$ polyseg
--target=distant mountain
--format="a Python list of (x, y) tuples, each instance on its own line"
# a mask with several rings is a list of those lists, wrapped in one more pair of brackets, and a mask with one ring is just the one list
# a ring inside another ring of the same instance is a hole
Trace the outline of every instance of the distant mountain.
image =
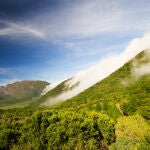
[(36, 98), (40, 96), (42, 91), (46, 86), (47, 85), (49, 85), (49, 83), (44, 81), (20, 81), (22, 82), (17, 82), (10, 84), (9, 84), (5, 86), (0, 86), (0, 105), (7, 104), (11, 104), (22, 101), (30, 100)]

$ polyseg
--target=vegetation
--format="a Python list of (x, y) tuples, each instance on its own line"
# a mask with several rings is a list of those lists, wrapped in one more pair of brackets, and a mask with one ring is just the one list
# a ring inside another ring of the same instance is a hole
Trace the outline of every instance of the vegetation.
[[(26, 109), (26, 112), (14, 112), (13, 117), (12, 116), (12, 111), (8, 112), (7, 110), (4, 114), (4, 111), (1, 115), (0, 138), (0, 148), (3, 149), (48, 149), (52, 150), (53, 149), (94, 149), (105, 148), (115, 140), (114, 127), (114, 122), (106, 115), (94, 112), (89, 112), (81, 111), (77, 112), (73, 111), (59, 111), (39, 110), (34, 112)], [(29, 114), (33, 114), (30, 117)]]
[(122, 67), (112, 74), (103, 80), (88, 89), (76, 96), (68, 100), (64, 103), (62, 103), (56, 106), (56, 108), (65, 109), (65, 108), (70, 109), (93, 109), (93, 110), (97, 109), (97, 105), (100, 105), (99, 108), (108, 115), (113, 118), (119, 117), (122, 113), (125, 115), (132, 115), (138, 112), (140, 114), (146, 119), (150, 119), (150, 75), (146, 74), (142, 76), (136, 80), (132, 73), (133, 67), (133, 62), (136, 62), (138, 66), (142, 65), (144, 63), (149, 61), (149, 59), (145, 57), (145, 51), (143, 51), (135, 58), (130, 61), (127, 63)]
[(130, 149), (139, 149), (146, 150), (150, 149), (150, 137), (149, 130), (150, 132), (150, 127), (141, 116), (137, 115), (133, 116), (119, 118), (115, 127), (116, 142), (111, 145), (110, 148), (111, 149), (121, 150)]
[(133, 62), (136, 62), (138, 66), (148, 62), (146, 56), (144, 51), (135, 58), (126, 64), (108, 77), (73, 98), (49, 108), (38, 106), (50, 96), (54, 96), (69, 89), (65, 85), (66, 81), (59, 85), (37, 101), (28, 107), (11, 109), (3, 110), (5, 109), (0, 109), (0, 149), (25, 150), (27, 149), (32, 150), (97, 150), (99, 149), (104, 150), (110, 149), (111, 150), (150, 150), (150, 121), (149, 123), (150, 115), (150, 78), (149, 74), (141, 75), (138, 79), (133, 76), (132, 72), (133, 66)]

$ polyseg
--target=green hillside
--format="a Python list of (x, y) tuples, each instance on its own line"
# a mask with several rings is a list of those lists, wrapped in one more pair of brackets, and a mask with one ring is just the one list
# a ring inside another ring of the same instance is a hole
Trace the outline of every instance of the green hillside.
[(56, 107), (62, 109), (62, 108), (79, 109), (83, 109), (94, 110), (103, 111), (105, 112), (112, 117), (116, 117), (116, 115), (119, 115), (118, 109), (122, 114), (121, 110), (126, 115), (130, 115), (136, 112), (138, 112), (144, 117), (147, 119), (150, 119), (150, 75), (148, 74), (141, 76), (137, 79), (133, 73), (133, 63), (137, 62), (136, 63), (136, 66), (140, 67), (141, 66), (150, 62), (150, 60), (147, 56), (146, 58), (145, 55), (148, 51), (144, 51), (139, 54), (133, 59), (127, 63), (108, 77), (93, 86), (76, 96), (71, 99), (70, 99)]

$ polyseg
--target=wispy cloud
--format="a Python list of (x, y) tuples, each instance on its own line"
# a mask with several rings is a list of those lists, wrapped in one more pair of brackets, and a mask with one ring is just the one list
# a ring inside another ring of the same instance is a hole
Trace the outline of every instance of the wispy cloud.
[[(141, 9), (140, 4), (138, 0), (135, 8), (134, 4), (130, 4), (131, 6), (125, 4), (125, 1), (117, 0), (113, 1), (107, 0), (98, 0), (90, 1), (92, 0), (87, 0), (85, 1), (81, 1), (77, 3), (73, 3), (68, 6), (68, 5), (64, 6), (62, 10), (56, 10), (55, 14), (48, 11), (44, 11), (33, 19), (33, 23), (36, 25), (40, 26), (41, 30), (46, 34), (47, 38), (51, 39), (56, 38), (64, 38), (71, 37), (72, 39), (77, 38), (85, 38), (98, 35), (103, 35), (109, 33), (115, 33), (113, 32), (122, 33), (128, 31), (144, 31), (149, 29), (150, 23), (147, 21), (150, 19), (149, 15), (148, 15), (150, 11), (149, 7), (147, 3), (143, 1), (143, 6)], [(140, 18), (140, 22), (139, 24), (139, 19), (137, 16), (144, 16)]]
[(131, 75), (133, 79), (131, 80), (134, 80), (132, 81), (137, 80), (144, 75), (149, 74), (150, 74), (150, 62), (147, 60), (150, 60), (150, 49), (148, 49), (145, 54), (145, 56), (141, 59), (147, 63), (141, 64), (139, 64), (137, 60), (134, 61), (132, 70), (132, 74)]
[(0, 68), (0, 75), (6, 74), (7, 73), (7, 69), (3, 68)]
[(82, 1), (78, 3), (73, 3), (68, 6), (67, 4), (63, 9), (59, 10), (56, 10), (55, 15), (50, 13), (49, 11), (45, 11), (40, 14), (33, 19), (33, 23), (37, 24), (42, 27), (41, 29), (45, 32), (48, 38), (65, 38), (69, 37), (78, 38), (97, 35), (102, 33), (109, 32), (117, 28), (122, 16), (122, 12), (118, 11), (118, 7), (119, 3), (115, 3), (112, 1), (97, 0), (95, 1)]
[(0, 24), (4, 24), (2, 25), (6, 26), (0, 29), (0, 36), (11, 35), (15, 36), (18, 35), (29, 35), (34, 36), (39, 38), (43, 38), (41, 39), (45, 38), (45, 37), (44, 33), (40, 31), (29, 25), (24, 24), (20, 22), (21, 23), (15, 23), (12, 21), (0, 20)]

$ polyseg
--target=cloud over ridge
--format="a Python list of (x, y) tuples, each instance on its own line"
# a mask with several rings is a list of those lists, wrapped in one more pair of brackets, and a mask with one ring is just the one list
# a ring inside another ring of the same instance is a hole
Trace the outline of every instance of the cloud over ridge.
[(128, 61), (136, 56), (137, 54), (146, 49), (150, 49), (150, 34), (145, 34), (143, 37), (137, 38), (131, 41), (124, 51), (123, 52), (119, 54), (115, 54), (110, 56), (107, 56), (103, 58), (94, 66), (86, 70), (82, 71), (78, 73), (70, 80), (65, 84), (69, 85), (70, 87), (72, 86), (78, 82), (80, 82), (79, 86), (78, 86), (72, 90), (65, 92), (61, 94), (54, 98), (50, 98), (43, 104), (46, 105), (52, 105), (57, 103), (61, 101), (64, 101), (76, 95), (93, 85), (106, 77), (115, 71), (122, 66)]

